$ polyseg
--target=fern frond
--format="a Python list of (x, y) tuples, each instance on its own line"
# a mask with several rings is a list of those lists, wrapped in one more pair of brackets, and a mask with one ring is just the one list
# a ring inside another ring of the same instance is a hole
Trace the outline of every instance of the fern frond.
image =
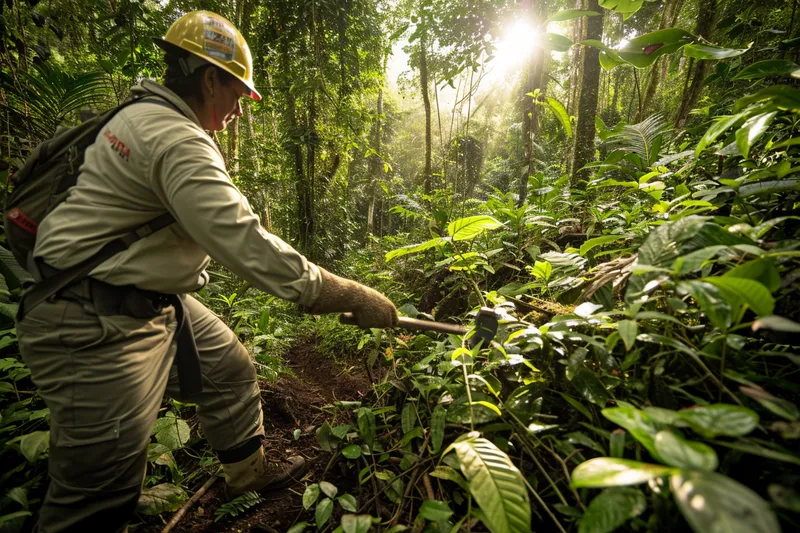
[(262, 502), (263, 498), (255, 491), (250, 491), (239, 496), (229, 502), (222, 505), (215, 511), (214, 521), (217, 522), (229, 516), (236, 516), (244, 512), (254, 506)]
[(621, 132), (608, 137), (606, 144), (615, 146), (620, 149), (634, 153), (640, 157), (646, 166), (650, 166), (657, 158), (665, 136), (671, 129), (661, 114), (656, 114), (637, 124), (624, 126)]

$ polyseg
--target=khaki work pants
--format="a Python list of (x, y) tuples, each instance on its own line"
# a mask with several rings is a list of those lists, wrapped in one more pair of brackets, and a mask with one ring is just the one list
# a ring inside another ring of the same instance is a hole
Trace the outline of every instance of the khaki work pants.
[[(20, 350), (34, 382), (50, 410), (51, 422), (49, 464), (50, 483), (35, 527), (39, 533), (100, 531), (123, 532), (134, 513), (141, 490), (147, 462), (146, 451), (164, 394), (177, 398), (179, 393), (177, 368), (174, 364), (176, 349), (174, 308), (168, 307), (149, 320), (120, 315), (98, 316), (86, 282), (68, 294), (43, 303), (26, 315), (17, 325)], [(214, 450), (230, 453), (263, 435), (262, 414), (256, 372), (250, 356), (232, 331), (196, 299), (187, 296), (185, 306), (191, 320), (202, 368), (203, 392), (192, 396), (204, 435)]]

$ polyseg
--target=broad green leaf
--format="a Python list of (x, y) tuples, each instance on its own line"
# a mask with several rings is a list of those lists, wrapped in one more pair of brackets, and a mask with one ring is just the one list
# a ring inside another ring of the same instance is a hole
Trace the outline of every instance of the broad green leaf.
[(172, 451), (180, 449), (187, 443), (190, 437), (190, 427), (186, 421), (178, 418), (173, 412), (168, 412), (165, 416), (156, 420), (153, 431), (157, 441), (166, 446)]
[(574, 408), (582, 414), (590, 421), (594, 420), (593, 419), (591, 412), (580, 402), (576, 400), (570, 396), (559, 392), (559, 395), (568, 403)]
[(794, 179), (785, 179), (781, 180), (776, 180), (762, 181), (754, 183), (748, 183), (741, 186), (738, 191), (740, 197), (746, 197), (758, 194), (773, 194), (791, 190), (797, 190), (800, 186), (800, 180)]
[(498, 228), (503, 225), (492, 217), (487, 215), (480, 215), (460, 219), (453, 222), (448, 225), (448, 235), (455, 241), (469, 240), (474, 238), (486, 231)]
[(589, 401), (601, 407), (607, 404), (610, 397), (602, 382), (594, 372), (582, 366), (576, 371), (572, 381), (573, 386)]
[(773, 413), (790, 421), (795, 421), (800, 419), (800, 411), (795, 404), (787, 400), (775, 396), (761, 387), (754, 387), (742, 386), (738, 389), (746, 395), (756, 400), (764, 407)]
[(572, 128), (568, 112), (562, 103), (554, 97), (546, 97), (547, 107), (552, 110), (564, 129), (568, 138), (572, 138)]
[(736, 130), (735, 136), (738, 149), (744, 158), (747, 158), (751, 147), (761, 136), (765, 132), (772, 121), (777, 114), (777, 110), (758, 114), (748, 118), (740, 128)]
[(775, 300), (765, 286), (757, 281), (741, 278), (721, 276), (723, 277), (711, 277), (703, 278), (702, 281), (713, 284), (723, 292), (727, 299), (731, 294), (745, 303), (757, 314), (763, 316), (772, 315), (775, 305)]
[(168, 483), (164, 483), (153, 487), (145, 488), (142, 492), (137, 503), (137, 512), (147, 515), (158, 515), (165, 512), (175, 511), (181, 507), (188, 497), (184, 489), (179, 486)]
[(315, 434), (322, 450), (328, 452), (334, 452), (338, 446), (339, 439), (333, 436), (331, 427), (326, 420), (316, 431)]
[(303, 505), (306, 510), (310, 509), (316, 502), (318, 498), (320, 493), (320, 489), (319, 484), (315, 483), (306, 487), (302, 497), (302, 501)]
[(358, 459), (361, 455), (361, 446), (358, 444), (350, 444), (342, 449), (342, 454), (345, 458), (353, 460)]
[(322, 492), (331, 498), (334, 498), (338, 492), (338, 488), (333, 484), (329, 482), (325, 481), (321, 481), (319, 485)]
[(647, 502), (645, 496), (640, 490), (631, 488), (611, 488), (603, 491), (593, 499), (580, 521), (578, 533), (610, 533), (621, 526), (630, 519), (638, 516), (647, 508)]
[(13, 521), (14, 520), (25, 517), (32, 516), (32, 513), (29, 511), (18, 511), (7, 514), (0, 515), (0, 524)]
[(742, 124), (748, 118), (752, 111), (745, 111), (732, 115), (727, 115), (716, 118), (713, 123), (708, 129), (698, 143), (695, 149), (695, 155), (699, 156), (704, 149), (710, 145), (721, 135), (731, 128), (735, 128)]
[(49, 443), (50, 431), (34, 431), (23, 436), (20, 441), (20, 448), (22, 453), (30, 463), (34, 463), (48, 453), (49, 449)]
[(696, 43), (685, 45), (684, 50), (684, 54), (689, 57), (693, 57), (697, 59), (712, 60), (718, 60), (736, 57), (743, 54), (750, 49), (734, 49)]
[(574, 309), (573, 313), (578, 316), (582, 318), (587, 318), (603, 307), (602, 305), (589, 302), (584, 302)]
[(780, 275), (772, 261), (765, 259), (757, 259), (742, 264), (726, 272), (723, 277), (727, 277), (742, 278), (757, 281), (764, 285), (770, 292), (775, 292), (780, 288), (781, 280)]
[(366, 515), (344, 514), (341, 519), (341, 526), (344, 533), (368, 533), (369, 530), (372, 524), (370, 515)]
[(694, 36), (684, 30), (675, 28), (656, 31), (633, 38), (617, 51), (620, 57), (625, 61), (639, 68), (643, 68), (652, 65), (659, 56), (672, 53), (695, 40)]
[(419, 511), (419, 515), (428, 520), (442, 524), (446, 524), (449, 519), (453, 514), (452, 510), (446, 502), (435, 500), (425, 500), (420, 507)]
[(447, 241), (443, 238), (435, 238), (420, 244), (410, 245), (399, 248), (386, 253), (385, 257), (385, 261), (388, 262), (398, 257), (430, 249)]
[(687, 470), (699, 470), (711, 472), (717, 469), (718, 461), (716, 452), (710, 447), (703, 443), (686, 440), (676, 432), (665, 430), (657, 433), (655, 437), (655, 446), (661, 458), (666, 464)]
[(590, 17), (595, 16), (601, 16), (601, 13), (594, 11), (590, 11), (567, 9), (558, 12), (546, 19), (542, 26), (545, 27), (551, 22), (565, 21), (586, 16)]
[(353, 512), (357, 512), (357, 501), (353, 495), (349, 494), (344, 494), (336, 499), (342, 508), (347, 511)]
[(654, 438), (657, 432), (662, 429), (661, 425), (656, 422), (645, 412), (631, 407), (615, 407), (603, 409), (600, 413), (607, 419), (626, 429), (633, 437), (643, 445), (654, 458), (660, 461), (661, 459), (655, 447)]
[(735, 80), (752, 79), (761, 78), (774, 75), (779, 76), (787, 76), (791, 75), (800, 68), (800, 66), (791, 61), (780, 59), (770, 59), (756, 62), (744, 68), (731, 79)]
[(599, 237), (593, 238), (586, 241), (581, 245), (579, 255), (584, 256), (589, 251), (594, 248), (598, 246), (623, 239), (627, 237), (627, 235), (607, 235)]
[(293, 526), (288, 530), (287, 529), (287, 533), (301, 533), (307, 528), (309, 524), (307, 522), (303, 521), (299, 522)]
[(404, 435), (405, 434), (409, 433), (416, 425), (417, 418), (415, 405), (411, 402), (406, 402), (403, 408), (401, 415), (401, 424)]
[(681, 472), (671, 478), (670, 483), (675, 499), (683, 515), (695, 532), (758, 533), (780, 533), (781, 529), (774, 513), (768, 504), (749, 488), (726, 476), (714, 473), (696, 472)]
[(759, 318), (753, 323), (752, 327), (753, 331), (757, 331), (760, 329), (767, 329), (787, 332), (800, 333), (800, 324), (785, 318), (778, 316), (772, 315)]
[(660, 465), (644, 463), (631, 460), (600, 457), (581, 463), (573, 470), (571, 484), (575, 488), (594, 488), (622, 486), (639, 484), (658, 477), (667, 476), (679, 473), (679, 469)]
[(726, 404), (713, 404), (679, 411), (679, 418), (689, 425), (692, 430), (705, 437), (712, 438), (719, 435), (730, 436), (742, 436), (751, 432), (758, 424), (759, 419), (758, 414), (748, 408)]
[(450, 445), (456, 452), (459, 459), (462, 471), (469, 482), (471, 494), (484, 514), (484, 521), (491, 533), (526, 533), (530, 532), (531, 508), (526, 487), (522, 475), (506, 454), (485, 438), (470, 438)]
[(542, 34), (539, 38), (540, 45), (543, 49), (564, 52), (568, 51), (572, 46), (574, 44), (572, 40), (562, 35), (548, 32)]
[(376, 436), (376, 429), (375, 416), (370, 408), (363, 407), (358, 409), (357, 413), (357, 417), (360, 439), (371, 449), (374, 444)]
[(630, 351), (634, 344), (638, 333), (638, 325), (635, 321), (629, 320), (621, 320), (618, 324), (618, 329), (620, 336), (625, 344), (626, 350)]
[(443, 443), (446, 418), (446, 409), (441, 404), (437, 404), (432, 413), (431, 418), (431, 449), (434, 454), (440, 450)]
[(451, 481), (460, 486), (465, 492), (469, 492), (469, 485), (462, 476), (462, 475), (452, 468), (448, 466), (436, 466), (429, 476)]
[(615, 11), (623, 15), (623, 19), (626, 20), (641, 8), (645, 0), (599, 0), (599, 5), (604, 8)]
[(333, 501), (329, 498), (326, 497), (319, 502), (316, 507), (315, 512), (315, 520), (318, 530), (330, 519), (333, 511)]
[(688, 294), (692, 296), (712, 324), (721, 329), (726, 330), (732, 325), (734, 312), (741, 306), (741, 301), (733, 294), (724, 294), (722, 290), (715, 285), (701, 280), (690, 280), (677, 283), (677, 287), (679, 294)]

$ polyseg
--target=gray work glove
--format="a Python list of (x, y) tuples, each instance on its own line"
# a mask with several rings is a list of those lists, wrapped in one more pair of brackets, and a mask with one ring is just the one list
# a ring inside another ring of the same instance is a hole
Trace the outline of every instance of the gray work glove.
[(324, 314), (331, 313), (352, 312), (359, 327), (364, 328), (383, 328), (395, 326), (399, 320), (394, 303), (377, 291), (354, 281), (337, 276), (320, 267), (323, 281), (319, 297), (309, 310), (313, 314)]

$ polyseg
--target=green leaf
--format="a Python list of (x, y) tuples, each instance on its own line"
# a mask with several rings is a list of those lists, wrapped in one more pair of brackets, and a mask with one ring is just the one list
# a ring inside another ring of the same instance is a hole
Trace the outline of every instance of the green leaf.
[(180, 449), (187, 443), (190, 437), (190, 427), (186, 421), (176, 417), (174, 413), (168, 412), (165, 416), (156, 420), (153, 431), (157, 441), (166, 446), (172, 451)]
[(568, 138), (572, 138), (572, 128), (568, 112), (561, 102), (555, 98), (551, 97), (546, 97), (547, 106), (555, 115), (564, 129)]
[(792, 332), (800, 332), (800, 324), (785, 318), (778, 316), (772, 315), (759, 318), (753, 323), (752, 328), (753, 331), (757, 331), (760, 329), (768, 329), (777, 331)]
[(334, 498), (338, 492), (338, 488), (332, 483), (325, 481), (319, 483), (321, 491), (330, 498)]
[(374, 444), (376, 436), (376, 429), (375, 416), (373, 412), (370, 408), (363, 407), (359, 409), (358, 408), (357, 417), (360, 439), (371, 449)]
[(604, 457), (600, 457), (581, 463), (573, 470), (571, 484), (575, 488), (596, 488), (622, 486), (639, 484), (658, 477), (667, 476), (679, 473), (679, 469), (660, 465), (643, 463), (637, 461)]
[(586, 406), (582, 405), (581, 403), (570, 396), (559, 392), (560, 396), (568, 403), (574, 408), (585, 416), (590, 422), (593, 418), (591, 413)]
[(446, 409), (441, 404), (437, 404), (432, 413), (431, 418), (431, 445), (432, 453), (436, 453), (440, 450), (443, 443), (446, 418)]
[(611, 488), (603, 491), (593, 499), (580, 521), (578, 533), (610, 533), (623, 525), (630, 519), (639, 516), (647, 507), (646, 499), (640, 490), (631, 488)]
[(696, 38), (686, 30), (675, 28), (656, 31), (636, 37), (630, 40), (622, 47), (618, 51), (619, 56), (625, 61), (639, 68), (647, 67), (653, 64), (659, 56), (675, 52), (684, 46), (693, 42)]
[(684, 50), (684, 54), (689, 57), (693, 57), (697, 59), (710, 60), (718, 60), (736, 57), (743, 54), (749, 50), (749, 48), (743, 49), (734, 49), (696, 43), (685, 45)]
[(775, 292), (780, 288), (781, 280), (780, 275), (777, 270), (772, 261), (765, 259), (757, 259), (742, 264), (726, 272), (723, 277), (743, 278), (760, 282), (771, 292)]
[(744, 68), (731, 79), (736, 80), (740, 80), (761, 78), (774, 75), (781, 76), (786, 76), (791, 75), (800, 68), (797, 64), (791, 61), (780, 59), (770, 59), (756, 62)]
[(634, 344), (638, 333), (638, 325), (635, 321), (629, 320), (621, 320), (618, 324), (618, 331), (625, 345), (627, 351), (630, 351)]
[(758, 315), (766, 316), (772, 314), (775, 306), (775, 300), (765, 286), (757, 281), (741, 278), (721, 276), (723, 277), (710, 277), (704, 278), (701, 280), (710, 283), (720, 289), (727, 298), (732, 295), (742, 300)]
[(744, 158), (748, 158), (750, 148), (767, 129), (769, 125), (777, 114), (777, 110), (771, 112), (761, 113), (748, 118), (740, 128), (736, 130), (735, 136), (738, 149)]
[(20, 440), (20, 444), (21, 452), (30, 463), (34, 463), (47, 454), (49, 450), (49, 445), (50, 431), (34, 431), (23, 436)]
[(738, 191), (739, 196), (742, 198), (758, 194), (772, 194), (800, 188), (800, 180), (794, 179), (785, 179), (781, 180), (776, 180), (762, 181), (754, 183), (748, 183), (741, 186)]
[(469, 492), (469, 485), (462, 476), (462, 475), (452, 468), (448, 466), (436, 466), (429, 476), (454, 482), (466, 492)]
[(422, 504), (419, 510), (419, 515), (428, 520), (442, 524), (446, 523), (453, 514), (453, 512), (446, 502), (435, 500), (425, 500)]
[(616, 407), (603, 409), (601, 413), (604, 417), (627, 430), (638, 441), (642, 444), (655, 459), (661, 461), (660, 455), (658, 453), (655, 446), (654, 439), (656, 433), (662, 429), (660, 424), (657, 424), (646, 412), (630, 407)]
[(344, 494), (337, 499), (337, 500), (343, 509), (347, 511), (353, 512), (357, 512), (357, 502), (354, 496), (348, 494)]
[(626, 20), (641, 8), (645, 0), (599, 0), (599, 5), (604, 8), (615, 11), (622, 14), (624, 20)]
[(406, 434), (410, 432), (416, 425), (417, 418), (415, 405), (411, 402), (406, 402), (403, 408), (401, 415), (401, 421), (403, 433)]
[(329, 498), (326, 497), (319, 502), (316, 507), (315, 512), (315, 521), (318, 529), (322, 527), (330, 518), (332, 514), (333, 510), (333, 501)]
[(338, 446), (339, 439), (333, 436), (331, 427), (326, 420), (316, 431), (315, 434), (322, 450), (328, 452), (334, 452)]
[(671, 488), (682, 514), (695, 532), (758, 533), (780, 533), (781, 530), (777, 519), (769, 505), (752, 490), (728, 477), (715, 473), (693, 472), (682, 472), (673, 476), (670, 481)]
[(716, 118), (712, 124), (705, 133), (698, 143), (695, 149), (695, 155), (699, 156), (704, 149), (711, 144), (721, 135), (731, 128), (736, 128), (746, 120), (753, 112), (749, 110), (733, 115), (727, 115)]
[(179, 509), (188, 498), (184, 489), (179, 486), (168, 483), (164, 483), (153, 487), (145, 488), (141, 494), (136, 507), (137, 512), (147, 515), (158, 515), (165, 512), (170, 512)]
[(487, 215), (480, 215), (460, 219), (453, 222), (448, 225), (448, 235), (455, 241), (469, 240), (474, 238), (486, 231), (498, 228), (503, 225), (492, 217)]
[(594, 11), (567, 9), (558, 12), (546, 19), (542, 26), (545, 27), (551, 22), (565, 21), (586, 16), (590, 17), (595, 16), (601, 16), (601, 13)]
[(370, 515), (364, 515), (344, 514), (341, 519), (341, 526), (344, 533), (367, 533), (369, 530), (372, 524)]
[(627, 237), (626, 235), (607, 235), (599, 237), (593, 238), (586, 241), (581, 245), (579, 255), (584, 256), (587, 252), (596, 247), (607, 243), (614, 242)]
[(435, 238), (423, 243), (405, 246), (386, 253), (385, 260), (387, 263), (392, 260), (398, 257), (427, 250), (446, 242), (446, 239), (442, 238)]
[(469, 482), (471, 494), (484, 514), (484, 521), (491, 533), (526, 533), (530, 532), (531, 507), (522, 475), (506, 454), (485, 438), (470, 438), (451, 445), (459, 458), (462, 471)]
[(307, 522), (303, 521), (299, 522), (290, 528), (287, 532), (288, 533), (301, 533), (307, 528), (309, 524)]
[(692, 430), (704, 437), (711, 438), (719, 435), (730, 436), (742, 436), (748, 434), (758, 425), (759, 417), (755, 412), (748, 408), (726, 404), (713, 404), (679, 411), (679, 418), (690, 426)]
[(0, 515), (0, 525), (6, 522), (10, 522), (19, 518), (31, 516), (33, 514), (29, 511), (18, 511), (7, 514)]
[[(740, 307), (741, 303), (738, 298), (733, 294), (726, 295), (718, 287), (713, 284), (698, 280), (690, 280), (677, 283), (677, 288), (679, 293), (684, 294), (690, 294), (695, 300), (713, 325), (724, 330), (728, 329), (732, 324), (734, 311)], [(665, 344), (677, 347), (674, 343), (670, 342)], [(652, 336), (655, 337), (664, 337), (662, 336)]]
[(548, 50), (552, 50), (560, 52), (567, 52), (572, 46), (574, 44), (572, 40), (560, 34), (546, 32), (540, 35), (539, 39), (539, 43), (542, 48)]
[(602, 382), (594, 372), (582, 366), (577, 369), (572, 381), (573, 386), (589, 401), (597, 405), (602, 407), (606, 405), (610, 397)]
[(307, 510), (311, 508), (316, 502), (318, 498), (320, 493), (320, 489), (319, 484), (315, 483), (306, 487), (302, 499), (303, 507)]
[(345, 458), (353, 460), (358, 459), (361, 455), (361, 446), (357, 444), (352, 444), (343, 448), (341, 453)]
[(665, 430), (657, 433), (655, 437), (655, 447), (664, 463), (669, 465), (688, 470), (699, 470), (711, 472), (717, 468), (718, 460), (716, 452), (710, 447), (702, 443), (687, 440), (675, 432)]

